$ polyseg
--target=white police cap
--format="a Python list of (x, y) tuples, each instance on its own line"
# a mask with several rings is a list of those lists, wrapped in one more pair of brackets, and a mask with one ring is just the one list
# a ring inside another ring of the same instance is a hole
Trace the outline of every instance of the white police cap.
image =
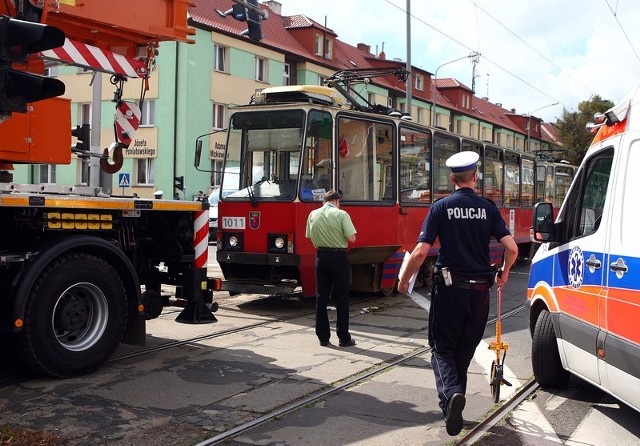
[(154, 192), (154, 196), (159, 196), (163, 195), (163, 191), (159, 190), (159, 191)]
[(446, 166), (451, 168), (452, 173), (462, 172), (465, 171), (475, 169), (477, 163), (479, 159), (479, 154), (475, 152), (471, 151), (464, 151), (455, 154), (448, 158), (446, 162)]

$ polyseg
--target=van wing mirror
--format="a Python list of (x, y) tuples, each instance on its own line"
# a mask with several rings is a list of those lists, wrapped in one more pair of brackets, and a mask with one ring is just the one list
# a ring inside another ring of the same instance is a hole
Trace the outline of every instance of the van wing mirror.
[(553, 206), (551, 203), (541, 202), (535, 205), (533, 215), (532, 233), (531, 235), (532, 241), (539, 242), (552, 242), (554, 238)]

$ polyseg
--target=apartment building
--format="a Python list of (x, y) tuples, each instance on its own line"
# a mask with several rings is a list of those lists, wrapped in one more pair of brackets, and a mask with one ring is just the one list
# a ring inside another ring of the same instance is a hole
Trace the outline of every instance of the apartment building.
[[(181, 199), (192, 199), (201, 190), (206, 193), (218, 183), (226, 141), (225, 127), (233, 106), (248, 103), (256, 90), (271, 86), (305, 84), (320, 85), (337, 70), (404, 67), (406, 62), (387, 58), (383, 51), (375, 53), (367, 43), (348, 43), (340, 41), (337, 32), (303, 15), (283, 16), (281, 5), (275, 1), (262, 2), (261, 8), (268, 11), (269, 18), (262, 22), (264, 38), (260, 41), (253, 41), (242, 35), (247, 25), (224, 13), (235, 3), (231, 0), (200, 0), (190, 10), (190, 24), (196, 31), (194, 44), (167, 42), (160, 45), (156, 68), (149, 80), (128, 80), (122, 88), (122, 99), (138, 102), (142, 98), (142, 120), (133, 142), (124, 152), (124, 165), (119, 173), (105, 179), (113, 195), (136, 195), (151, 199), (155, 191), (162, 190), (166, 199), (177, 191)], [(406, 110), (406, 85), (393, 77), (375, 78), (359, 92), (371, 102), (388, 106), (409, 114), (415, 122), (440, 127), (459, 134), (493, 142), (523, 152), (533, 152), (555, 144), (552, 128), (545, 131), (539, 118), (520, 114), (476, 96), (470, 88), (454, 79), (437, 79), (428, 71), (412, 67), (410, 80), (412, 88), (411, 110)], [(52, 69), (52, 74), (64, 81), (67, 87), (66, 97), (71, 99), (74, 105), (72, 116), (73, 126), (91, 122), (96, 109), (92, 101), (94, 90), (92, 73), (75, 67), (60, 66)], [(74, 156), (70, 166), (17, 166), (14, 181), (34, 183), (87, 184), (89, 176), (88, 161)], [(119, 85), (106, 75), (102, 75), (100, 114), (100, 148), (105, 148), (115, 141), (113, 123), (115, 112), (114, 93)], [(204, 148), (200, 170), (194, 166), (195, 141), (202, 138)], [(175, 190), (175, 177), (183, 177), (184, 190)], [(126, 175), (127, 182), (123, 185), (121, 173)]]

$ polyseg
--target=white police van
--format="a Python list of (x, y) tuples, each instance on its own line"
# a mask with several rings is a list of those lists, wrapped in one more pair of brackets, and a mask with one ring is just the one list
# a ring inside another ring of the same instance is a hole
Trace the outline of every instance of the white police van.
[(612, 109), (596, 117), (597, 123), (592, 127), (597, 131), (554, 223), (552, 204), (538, 202), (534, 214), (532, 238), (543, 244), (533, 257), (527, 292), (532, 338), (532, 361), (535, 378), (542, 387), (556, 387), (565, 385), (570, 372), (588, 381), (640, 411), (640, 117), (640, 87), (636, 87)]

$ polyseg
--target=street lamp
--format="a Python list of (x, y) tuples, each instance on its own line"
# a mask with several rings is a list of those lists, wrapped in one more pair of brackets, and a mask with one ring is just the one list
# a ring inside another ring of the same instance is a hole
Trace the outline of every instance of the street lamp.
[(558, 102), (554, 102), (556, 103), (549, 104), (534, 110), (528, 113), (527, 134), (527, 153), (531, 153), (530, 146), (530, 139), (531, 117), (533, 113), (552, 106), (558, 105)]
[[(430, 121), (431, 126), (435, 126), (434, 125), (435, 99), (436, 90), (436, 86), (437, 76), (439, 69), (446, 65), (465, 59), (477, 58), (481, 54), (477, 52), (473, 52), (470, 54), (447, 62), (437, 67), (434, 77), (432, 88), (431, 114)], [(436, 115), (435, 124), (437, 127), (437, 117)]]

